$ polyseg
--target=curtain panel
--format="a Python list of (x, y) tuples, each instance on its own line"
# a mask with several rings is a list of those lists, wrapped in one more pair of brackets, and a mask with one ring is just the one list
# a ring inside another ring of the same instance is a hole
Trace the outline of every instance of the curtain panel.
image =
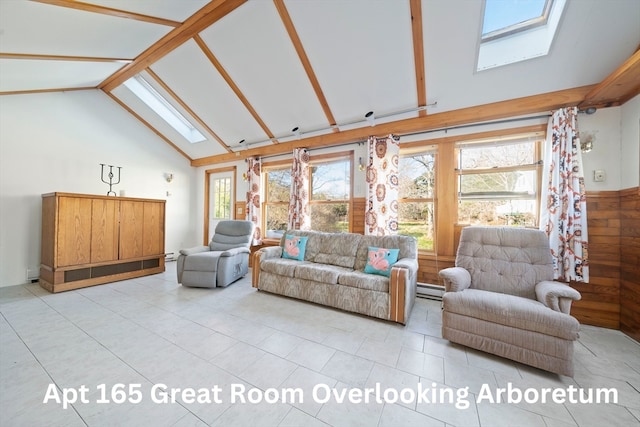
[(549, 120), (545, 145), (542, 181), (540, 223), (540, 229), (545, 230), (549, 238), (554, 266), (555, 279), (589, 283), (588, 240), (586, 200), (584, 181), (584, 174), (577, 122), (577, 107), (556, 110)]
[(310, 157), (307, 148), (295, 148), (293, 151), (293, 158), (291, 174), (291, 186), (288, 216), (288, 229), (297, 230), (310, 230), (309, 200), (309, 163)]
[(398, 164), (399, 160), (399, 142), (393, 135), (383, 138), (369, 137), (367, 142), (368, 146), (368, 163), (366, 172), (367, 192), (367, 209), (365, 215), (365, 235), (392, 235), (397, 234), (398, 226), (398, 210), (399, 176)]
[(249, 186), (249, 191), (247, 192), (246, 215), (246, 219), (253, 222), (255, 225), (255, 230), (253, 240), (253, 245), (258, 245), (262, 243), (261, 218), (261, 202), (260, 198), (261, 188), (261, 159), (257, 158), (247, 158), (248, 169), (246, 175)]

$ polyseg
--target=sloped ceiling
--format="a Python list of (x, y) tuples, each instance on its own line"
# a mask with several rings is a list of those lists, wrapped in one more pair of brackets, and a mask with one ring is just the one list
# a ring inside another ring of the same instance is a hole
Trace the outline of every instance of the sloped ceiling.
[[(475, 71), (484, 4), (482, 0), (219, 0), (175, 0), (153, 1), (97, 0), (86, 2), (64, 0), (0, 0), (0, 95), (100, 88), (197, 166), (248, 155), (269, 154), (288, 151), (294, 146), (330, 145), (355, 140), (369, 134), (423, 130), (545, 111), (565, 105), (598, 106), (620, 105), (640, 92), (640, 1), (568, 0), (557, 35), (547, 56), (479, 72)], [(135, 97), (122, 83), (139, 72), (206, 136), (206, 141), (191, 144)], [(377, 124), (372, 128), (363, 116), (373, 110)], [(299, 127), (299, 138), (291, 129)]]

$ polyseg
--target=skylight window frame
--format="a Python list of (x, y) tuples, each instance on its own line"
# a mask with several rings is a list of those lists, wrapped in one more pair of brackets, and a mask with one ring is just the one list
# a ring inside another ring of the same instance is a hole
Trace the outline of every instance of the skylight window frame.
[[(547, 24), (553, 4), (554, 0), (546, 0), (542, 15), (537, 17), (501, 28), (490, 32), (486, 34), (481, 34), (481, 43), (489, 42), (495, 40), (506, 37), (538, 27), (542, 26)], [(482, 4), (484, 5), (483, 16), (486, 12), (486, 1)]]
[(123, 83), (126, 87), (148, 107), (166, 122), (170, 126), (181, 135), (191, 144), (206, 141), (207, 139), (201, 132), (162, 95), (141, 75), (137, 74)]

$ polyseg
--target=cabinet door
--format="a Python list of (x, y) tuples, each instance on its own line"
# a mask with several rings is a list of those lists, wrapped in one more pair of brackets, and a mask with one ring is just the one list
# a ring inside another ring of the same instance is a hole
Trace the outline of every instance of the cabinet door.
[(164, 254), (164, 203), (154, 202), (144, 202), (144, 209), (143, 238), (144, 238), (143, 251), (143, 256)]
[(113, 261), (118, 259), (118, 228), (119, 200), (94, 199), (92, 205), (92, 224), (91, 247), (91, 262), (96, 263), (108, 261)]
[(143, 254), (143, 234), (144, 212), (144, 202), (140, 201), (121, 200), (120, 203), (120, 244), (119, 251), (120, 259), (125, 259), (141, 257)]
[(56, 258), (58, 267), (86, 264), (90, 262), (91, 244), (91, 220), (92, 200), (88, 198), (60, 197), (58, 201), (58, 224), (57, 247), (57, 254)]

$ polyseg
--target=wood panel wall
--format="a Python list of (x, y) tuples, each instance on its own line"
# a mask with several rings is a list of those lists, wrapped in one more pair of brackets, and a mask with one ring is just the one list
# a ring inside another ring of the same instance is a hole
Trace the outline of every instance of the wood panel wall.
[(620, 191), (620, 257), (621, 263), (620, 276), (620, 329), (635, 340), (640, 341), (640, 187)]
[(587, 211), (589, 242), (589, 283), (573, 283), (569, 284), (581, 293), (582, 299), (572, 305), (571, 314), (584, 324), (616, 329), (620, 329), (620, 196), (618, 191), (604, 191), (600, 192), (587, 192)]

